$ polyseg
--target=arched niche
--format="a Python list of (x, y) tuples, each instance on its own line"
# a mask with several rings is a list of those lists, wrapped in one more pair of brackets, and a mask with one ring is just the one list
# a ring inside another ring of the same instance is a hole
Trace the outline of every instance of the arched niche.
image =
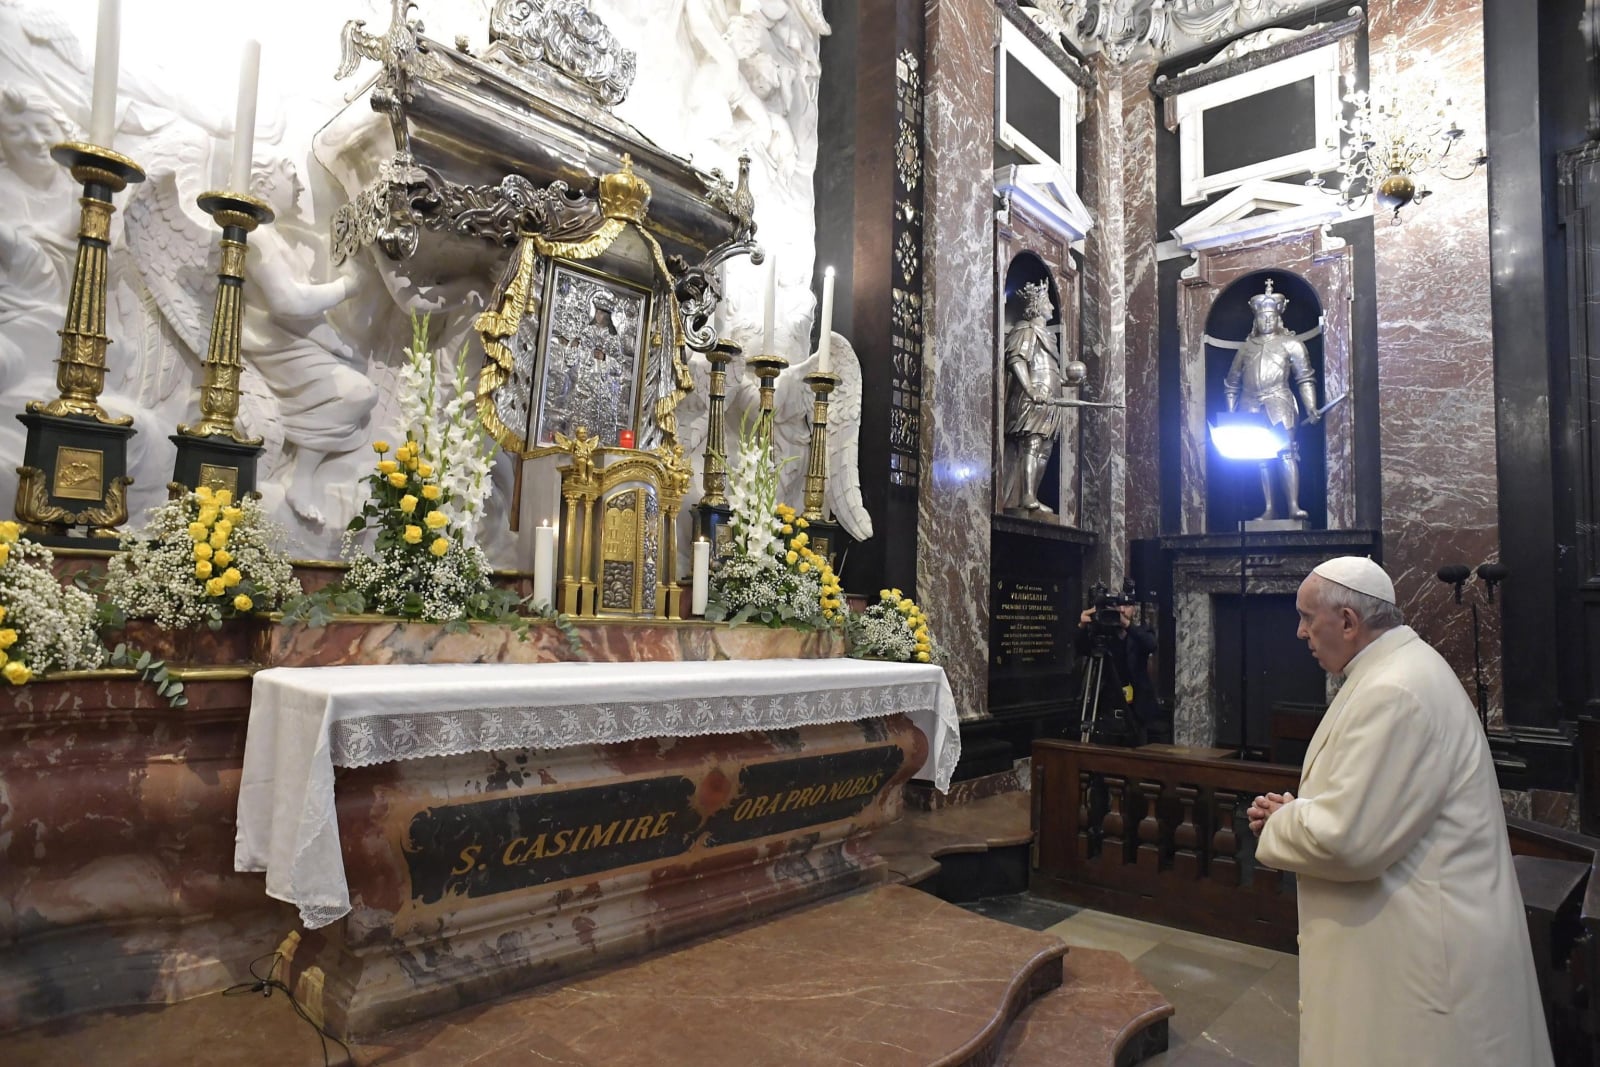
[[(1008, 503), (1016, 499), (1014, 482), (1018, 466), (1014, 447), (1006, 434), (1006, 397), (1014, 382), (1006, 364), (1005, 343), (1011, 328), (1026, 318), (1022, 288), (1039, 280), (1047, 283), (1054, 312), (1046, 325), (1059, 333), (1072, 321), (1071, 311), (1055, 272), (1036, 251), (1024, 250), (1013, 256), (1005, 266), (1000, 289), (1000, 321), (995, 398), (995, 415), (998, 440), (995, 485), (995, 511), (1004, 512)], [(1069, 409), (1061, 435), (1056, 440), (1038, 491), (1039, 500), (1055, 514), (1037, 516), (1044, 520), (1071, 523), (1077, 512), (1077, 463), (1078, 415)], [(1076, 337), (1068, 326), (1064, 357), (1057, 353), (1062, 365), (1076, 357)]]
[[(1205, 326), (1205, 402), (1208, 413), (1226, 410), (1224, 382), (1238, 349), (1214, 341), (1240, 342), (1251, 332), (1254, 313), (1249, 300), (1265, 291), (1271, 281), (1274, 292), (1287, 298), (1282, 317), (1286, 329), (1301, 338), (1316, 376), (1318, 403), (1326, 403), (1322, 330), (1323, 308), (1318, 294), (1306, 279), (1290, 270), (1269, 269), (1247, 273), (1224, 286), (1208, 310)], [(1213, 531), (1237, 529), (1238, 520), (1258, 515), (1265, 509), (1258, 463), (1227, 460), (1212, 446), (1207, 449), (1206, 494), (1206, 528)], [(1311, 529), (1326, 529), (1328, 518), (1325, 433), (1322, 424), (1297, 426), (1296, 435), (1299, 448), (1300, 502), (1309, 515), (1308, 524)], [(1281, 509), (1286, 505), (1281, 481), (1274, 470), (1274, 491)]]
[[(1342, 396), (1347, 398), (1325, 414), (1318, 436), (1322, 450), (1324, 526), (1332, 531), (1356, 527), (1353, 475), (1354, 405), (1351, 400), (1352, 272), (1351, 251), (1343, 241), (1325, 235), (1320, 226), (1267, 236), (1256, 233), (1228, 246), (1195, 248), (1196, 264), (1185, 272), (1179, 291), (1181, 492), (1180, 533), (1191, 534), (1236, 529), (1240, 511), (1237, 503), (1220, 526), (1209, 522), (1213, 458), (1206, 425), (1215, 412), (1224, 408), (1221, 385), (1233, 352), (1206, 344), (1213, 309), (1239, 281), (1238, 298), (1246, 312), (1248, 296), (1261, 292), (1265, 278), (1272, 277), (1300, 287), (1285, 310), (1290, 323), (1303, 324), (1301, 315), (1314, 300), (1320, 309), (1318, 401), (1324, 404)], [(1247, 324), (1230, 334), (1213, 335), (1236, 341), (1249, 333)], [(1226, 307), (1220, 313), (1219, 325), (1231, 313)], [(1242, 477), (1259, 478), (1252, 470), (1245, 470)], [(1297, 333), (1311, 327), (1294, 324)]]

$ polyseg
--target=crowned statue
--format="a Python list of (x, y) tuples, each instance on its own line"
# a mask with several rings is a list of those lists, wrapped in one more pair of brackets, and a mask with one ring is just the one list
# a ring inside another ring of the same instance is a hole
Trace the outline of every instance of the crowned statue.
[[(1265, 282), (1265, 291), (1248, 300), (1254, 314), (1251, 334), (1240, 344), (1223, 384), (1228, 411), (1263, 412), (1270, 425), (1283, 427), (1290, 443), (1276, 458), (1260, 462), (1260, 478), (1266, 505), (1258, 520), (1305, 519), (1309, 516), (1298, 500), (1300, 486), (1297, 394), (1306, 411), (1305, 423), (1318, 423), (1322, 416), (1316, 401), (1315, 375), (1304, 343), (1285, 327), (1282, 316), (1289, 299), (1274, 291), (1271, 279)], [(1287, 516), (1278, 508), (1273, 489), (1273, 466), (1281, 467)]]
[(1037, 496), (1054, 442), (1064, 426), (1064, 410), (1058, 398), (1064, 380), (1047, 323), (1054, 311), (1047, 282), (1037, 281), (1021, 287), (1025, 316), (1008, 330), (1005, 342), (1006, 387), (1005, 432), (1007, 441), (1004, 495), (1007, 509), (1034, 515), (1054, 514)]

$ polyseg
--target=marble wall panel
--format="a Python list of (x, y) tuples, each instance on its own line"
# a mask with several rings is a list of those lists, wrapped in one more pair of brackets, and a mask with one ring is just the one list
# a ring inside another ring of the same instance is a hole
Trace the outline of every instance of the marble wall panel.
[[(1083, 127), (1083, 197), (1096, 222), (1086, 239), (1083, 296), (1083, 358), (1089, 369), (1087, 395), (1099, 401), (1131, 402), (1130, 409), (1099, 409), (1084, 418), (1082, 476), (1083, 526), (1100, 537), (1085, 578), (1090, 582), (1120, 583), (1126, 572), (1129, 525), (1129, 475), (1156, 468), (1130, 465), (1130, 419), (1138, 419), (1133, 434), (1143, 435), (1155, 430), (1156, 393), (1129, 401), (1128, 376), (1131, 364), (1142, 391), (1152, 379), (1157, 352), (1154, 222), (1154, 104), (1148, 88), (1154, 69), (1138, 60), (1118, 68), (1097, 55), (1090, 66), (1096, 80)], [(1137, 537), (1157, 532), (1160, 499), (1142, 484), (1132, 494), (1139, 497)], [(1154, 437), (1136, 446), (1141, 463), (1157, 455), (1159, 446)]]
[[(1455, 607), (1433, 573), (1444, 563), (1478, 564), (1498, 557), (1499, 547), (1487, 188), (1483, 173), (1458, 183), (1427, 173), (1421, 178), (1434, 195), (1403, 210), (1401, 225), (1375, 220), (1375, 261), (1378, 322), (1384, 558), (1408, 621), (1453, 664), (1472, 693), (1472, 625), (1469, 610)], [(1384, 79), (1405, 80), (1413, 63), (1431, 59), (1441, 95), (1452, 99), (1469, 147), (1481, 144), (1484, 128), (1482, 0), (1377, 0), (1369, 6), (1372, 91), (1379, 101), (1396, 88)], [(1484, 611), (1483, 649), (1499, 648), (1498, 610)], [(1499, 663), (1492, 651), (1487, 661), (1491, 706), (1499, 706)]]
[(924, 286), (927, 310), (923, 397), (922, 477), (919, 504), (918, 592), (950, 657), (945, 666), (963, 718), (986, 715), (990, 512), (994, 493), (992, 464), (995, 325), (993, 302), (993, 223), (994, 53), (998, 12), (988, 0), (934, 0), (928, 4), (926, 29)]
[(1124, 377), (1125, 421), (1126, 539), (1154, 538), (1160, 531), (1160, 495), (1151, 473), (1160, 470), (1158, 295), (1157, 283), (1156, 178), (1154, 166), (1157, 107), (1149, 88), (1154, 72), (1150, 66), (1136, 62), (1122, 67), (1123, 89), (1121, 124), (1123, 213), (1122, 270), (1126, 286)]

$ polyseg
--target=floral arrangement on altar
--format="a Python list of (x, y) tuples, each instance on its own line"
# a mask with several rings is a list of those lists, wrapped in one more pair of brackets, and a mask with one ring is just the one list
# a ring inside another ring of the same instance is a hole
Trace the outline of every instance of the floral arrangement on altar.
[(759, 422), (754, 429), (747, 423), (741, 429), (741, 459), (729, 476), (729, 499), (732, 512), (730, 545), (711, 573), (706, 619), (736, 623), (754, 621), (771, 627), (830, 628), (841, 624), (845, 614), (839, 580), (826, 558), (811, 549), (807, 520), (776, 499), (779, 465), (772, 455), (770, 429)]
[(931, 636), (926, 617), (912, 599), (904, 596), (899, 589), (880, 590), (879, 601), (862, 612), (851, 615), (846, 623), (852, 656), (904, 662), (930, 663), (942, 658)]
[(47, 549), (21, 537), (19, 524), (0, 521), (0, 677), (16, 687), (47, 671), (93, 669), (106, 663), (107, 652), (97, 635), (96, 599), (85, 590), (61, 585), (53, 571), (53, 554)]
[[(400, 375), (399, 405), (405, 439), (395, 448), (386, 440), (374, 441), (375, 465), (366, 477), (367, 499), (344, 533), (342, 554), (349, 567), (340, 585), (295, 600), (284, 609), (284, 621), (323, 625), (336, 613), (357, 614), (373, 612), (421, 622), (444, 623), (448, 629), (465, 629), (472, 620), (514, 625), (526, 636), (530, 616), (549, 620), (562, 632), (575, 656), (583, 650), (573, 621), (549, 606), (520, 599), (513, 590), (493, 587), (488, 559), (476, 543), (497, 446), (480, 421), (464, 358), (456, 359), (453, 380), (443, 377), (439, 352), (428, 349), (428, 319), (412, 317), (412, 337)], [(360, 544), (367, 534), (373, 535), (370, 551)]]
[(220, 628), (224, 619), (274, 609), (302, 592), (282, 544), (284, 532), (267, 518), (255, 498), (247, 496), (235, 502), (230, 491), (201, 486), (151, 510), (144, 530), (122, 535), (119, 553), (108, 562), (104, 590), (111, 622), (114, 626), (127, 618), (150, 619), (163, 629)]
[[(406, 438), (391, 454), (389, 441), (374, 441), (377, 463), (367, 478), (369, 498), (347, 528), (342, 551), (350, 566), (342, 588), (360, 597), (366, 610), (423, 621), (448, 622), (469, 617), (496, 617), (508, 607), (492, 594), (488, 561), (475, 541), (489, 487), (495, 445), (471, 407), (475, 395), (467, 382), (465, 359), (457, 359), (451, 398), (440, 407), (442, 387), (438, 352), (429, 350), (427, 319), (413, 317), (413, 339), (401, 371), (400, 407)], [(371, 553), (357, 547), (358, 536), (369, 530), (375, 534)]]

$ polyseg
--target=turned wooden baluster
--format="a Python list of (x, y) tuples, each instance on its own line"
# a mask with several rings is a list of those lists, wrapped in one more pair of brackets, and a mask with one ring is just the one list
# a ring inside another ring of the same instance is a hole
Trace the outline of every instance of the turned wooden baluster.
[(1203, 876), (1205, 869), (1204, 859), (1201, 851), (1202, 845), (1201, 829), (1195, 822), (1195, 812), (1199, 791), (1195, 786), (1179, 784), (1175, 789), (1181, 809), (1180, 821), (1174, 831), (1173, 869), (1181, 877), (1187, 879), (1198, 879)]
[(1236, 887), (1241, 884), (1239, 863), (1237, 859), (1238, 843), (1234, 828), (1236, 811), (1239, 801), (1239, 794), (1218, 789), (1214, 794), (1216, 817), (1216, 829), (1212, 839), (1212, 851), (1211, 872), (1213, 878), (1225, 886)]
[(1101, 823), (1102, 835), (1101, 858), (1114, 857), (1114, 863), (1125, 864), (1128, 860), (1125, 833), (1125, 819), (1123, 810), (1126, 779), (1120, 776), (1105, 775), (1107, 809)]
[(1162, 865), (1161, 830), (1158, 809), (1158, 805), (1162, 789), (1162, 782), (1141, 780), (1138, 787), (1145, 800), (1145, 810), (1137, 828), (1138, 845), (1136, 859), (1140, 871), (1153, 877), (1159, 874)]
[(1092, 777), (1089, 771), (1080, 771), (1078, 777), (1078, 819), (1077, 846), (1079, 859), (1088, 860), (1095, 852), (1095, 835), (1091, 823)]

